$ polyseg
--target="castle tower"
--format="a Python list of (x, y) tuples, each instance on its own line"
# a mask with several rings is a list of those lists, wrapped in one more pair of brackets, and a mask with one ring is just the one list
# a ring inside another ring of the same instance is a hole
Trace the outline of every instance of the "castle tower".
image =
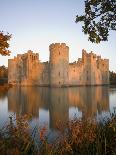
[(64, 43), (54, 43), (56, 44), (52, 44), (49, 46), (50, 54), (50, 86), (58, 86), (56, 87), (66, 86), (68, 85), (69, 77), (68, 79), (69, 75), (69, 47), (65, 45), (67, 44)]
[(97, 57), (97, 66), (99, 69), (101, 73), (101, 82), (104, 86), (105, 85), (109, 84), (109, 60), (107, 59), (101, 59), (101, 57)]
[(17, 76), (17, 71), (16, 58), (12, 59), (9, 59), (8, 62), (8, 83), (14, 85), (16, 84), (16, 78), (17, 80), (16, 74)]
[(34, 79), (35, 77), (36, 72), (37, 74), (37, 69), (36, 71), (39, 60), (39, 54), (37, 53), (33, 53), (33, 51), (29, 50), (27, 53), (27, 74), (29, 79)]

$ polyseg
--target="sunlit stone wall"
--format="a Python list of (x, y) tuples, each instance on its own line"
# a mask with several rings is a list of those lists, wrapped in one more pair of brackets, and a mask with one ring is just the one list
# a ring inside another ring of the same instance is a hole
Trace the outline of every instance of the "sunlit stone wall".
[(109, 60), (107, 59), (102, 59), (100, 58), (102, 57), (98, 56), (92, 52), (88, 53), (84, 50), (82, 50), (82, 59), (80, 58), (76, 61), (72, 63), (69, 64), (69, 85), (75, 86), (82, 85), (102, 85), (109, 84)]
[(8, 63), (8, 81), (10, 84), (17, 85), (29, 85), (34, 86), (32, 85), (45, 86), (49, 86), (53, 87), (53, 86), (57, 87), (68, 86), (91, 85), (102, 85), (109, 84), (109, 60), (107, 59), (102, 59), (101, 56), (98, 56), (92, 52), (88, 53), (84, 50), (82, 50), (82, 58), (80, 58), (76, 61), (72, 63), (69, 63), (69, 47), (64, 43), (54, 43), (56, 44), (52, 44), (49, 46), (50, 54), (49, 62), (40, 62), (38, 53), (34, 53), (31, 51), (26, 52), (28, 53), (22, 54), (18, 54), (14, 59), (10, 59)]

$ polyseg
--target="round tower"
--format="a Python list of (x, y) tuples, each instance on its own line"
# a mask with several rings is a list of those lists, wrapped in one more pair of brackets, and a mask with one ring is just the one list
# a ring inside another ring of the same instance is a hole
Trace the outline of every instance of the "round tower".
[(56, 87), (66, 86), (68, 85), (69, 75), (69, 47), (65, 45), (67, 44), (64, 43), (53, 43), (55, 44), (51, 44), (49, 47), (50, 53), (50, 86), (58, 86)]

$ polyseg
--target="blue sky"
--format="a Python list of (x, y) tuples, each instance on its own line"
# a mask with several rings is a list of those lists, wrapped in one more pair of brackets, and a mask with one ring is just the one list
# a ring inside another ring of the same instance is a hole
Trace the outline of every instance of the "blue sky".
[(102, 56), (104, 58), (110, 58), (110, 70), (116, 71), (116, 55), (115, 51), (116, 43), (116, 34), (113, 30), (110, 34), (108, 42), (104, 42), (99, 44), (94, 44), (88, 41), (88, 37), (84, 35), (82, 31), (81, 24), (76, 24), (75, 19), (76, 15), (84, 12), (84, 0), (0, 0), (0, 30), (3, 30), (4, 32), (8, 32), (12, 34), (12, 38), (10, 42), (10, 49), (12, 53), (10, 57), (6, 57), (0, 56), (0, 65), (6, 65), (7, 67), (8, 62), (8, 58), (11, 58), (15, 56), (19, 53), (23, 53), (28, 50), (32, 50), (35, 52), (39, 52), (41, 62), (42, 61), (47, 61), (49, 58), (49, 44), (56, 42), (65, 42), (69, 46), (70, 50), (70, 62), (75, 61), (81, 56), (82, 49), (86, 49), (88, 52), (93, 51), (97, 54)]

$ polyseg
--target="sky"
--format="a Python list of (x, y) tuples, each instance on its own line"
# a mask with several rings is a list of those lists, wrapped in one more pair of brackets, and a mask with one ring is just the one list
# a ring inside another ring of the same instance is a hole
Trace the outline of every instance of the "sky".
[(0, 65), (8, 65), (8, 59), (12, 58), (18, 54), (25, 53), (29, 50), (33, 50), (35, 52), (39, 52), (39, 55), (41, 62), (49, 60), (49, 45), (52, 43), (66, 43), (70, 50), (69, 59), (70, 62), (76, 61), (82, 54), (82, 49), (88, 50), (86, 52), (94, 51), (97, 55), (101, 55), (102, 58), (108, 58), (110, 62), (110, 70), (116, 71), (116, 55), (115, 51), (116, 43), (116, 33), (113, 31), (110, 32), (109, 38), (107, 42), (103, 42), (99, 44), (92, 43), (88, 41), (88, 37), (82, 32), (82, 25), (78, 23), (78, 24), (75, 23), (76, 15), (79, 14), (79, 15), (84, 13), (84, 0), (0, 0), (0, 31), (8, 32), (13, 35), (9, 43), (10, 43), (11, 57), (5, 56), (0, 56)]

